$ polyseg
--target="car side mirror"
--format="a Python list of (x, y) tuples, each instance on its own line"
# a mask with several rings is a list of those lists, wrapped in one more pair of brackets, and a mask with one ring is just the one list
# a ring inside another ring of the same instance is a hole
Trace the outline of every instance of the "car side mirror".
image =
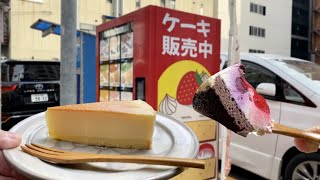
[(260, 94), (262, 95), (275, 96), (276, 92), (276, 87), (274, 83), (261, 83), (256, 87), (256, 91)]

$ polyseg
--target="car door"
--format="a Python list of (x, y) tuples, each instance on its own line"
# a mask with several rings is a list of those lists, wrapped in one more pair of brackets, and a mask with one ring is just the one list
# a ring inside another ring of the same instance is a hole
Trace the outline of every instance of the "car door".
[[(256, 135), (252, 134), (248, 135), (247, 137), (243, 137), (233, 133), (232, 138), (230, 150), (230, 156), (232, 160), (232, 163), (243, 168), (261, 176), (269, 179), (272, 169), (273, 159), (275, 153), (275, 149), (277, 142), (277, 135), (271, 134), (266, 135), (257, 137)], [(246, 68), (246, 79), (255, 89), (259, 83), (274, 83), (277, 90), (280, 85), (280, 78), (275, 74), (266, 68), (256, 63), (250, 62), (242, 59), (242, 64), (244, 64)], [(281, 109), (280, 103), (277, 98), (280, 96), (279, 92), (277, 91), (275, 96), (264, 96), (270, 108), (271, 116), (273, 120), (279, 122)]]
[[(281, 106), (281, 117), (280, 123), (287, 126), (296, 128), (301, 129), (307, 129), (311, 127), (318, 126), (319, 124), (319, 114), (320, 112), (318, 107), (312, 102), (310, 98), (305, 95), (296, 88), (295, 88), (293, 84), (288, 83), (286, 80), (282, 80), (282, 93), (283, 91)], [(293, 138), (286, 136), (279, 136), (278, 141), (278, 145), (276, 155), (278, 157), (282, 157), (286, 150), (293, 146)]]

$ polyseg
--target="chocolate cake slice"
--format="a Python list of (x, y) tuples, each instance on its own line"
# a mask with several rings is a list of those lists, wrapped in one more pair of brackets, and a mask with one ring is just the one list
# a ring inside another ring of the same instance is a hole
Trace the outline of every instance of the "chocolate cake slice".
[(227, 128), (240, 135), (246, 137), (251, 132), (255, 132), (260, 135), (272, 132), (272, 126), (269, 108), (264, 98), (256, 92), (252, 86), (244, 79), (245, 67), (240, 64), (236, 64), (225, 69), (217, 73), (201, 84), (199, 88), (196, 92), (193, 99), (193, 108), (200, 113), (219, 122)]

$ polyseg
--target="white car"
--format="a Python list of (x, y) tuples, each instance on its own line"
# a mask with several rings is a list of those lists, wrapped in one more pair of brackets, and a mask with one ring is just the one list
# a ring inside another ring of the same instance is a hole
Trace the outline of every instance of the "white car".
[[(269, 106), (273, 120), (281, 124), (300, 129), (306, 129), (311, 127), (320, 125), (320, 66), (312, 62), (295, 58), (266, 54), (248, 54), (240, 54), (241, 62), (246, 68), (246, 79), (259, 93), (265, 97)], [(292, 138), (282, 135), (270, 134), (262, 136), (249, 135), (246, 138), (233, 133), (230, 148), (230, 157), (233, 164), (258, 175), (268, 179), (319, 179), (320, 175), (320, 152), (307, 154), (299, 152), (294, 146)], [(221, 68), (225, 67), (227, 56), (226, 54), (221, 54)]]

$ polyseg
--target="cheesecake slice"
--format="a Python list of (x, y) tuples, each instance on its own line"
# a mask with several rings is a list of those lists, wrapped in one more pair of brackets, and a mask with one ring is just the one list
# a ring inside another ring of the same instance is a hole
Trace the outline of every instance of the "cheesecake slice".
[(78, 143), (90, 145), (134, 149), (151, 149), (153, 132), (154, 128), (156, 114), (153, 108), (145, 102), (140, 100), (136, 100), (132, 101), (116, 101), (69, 105), (53, 107), (48, 108), (45, 114), (49, 135), (51, 138)]

